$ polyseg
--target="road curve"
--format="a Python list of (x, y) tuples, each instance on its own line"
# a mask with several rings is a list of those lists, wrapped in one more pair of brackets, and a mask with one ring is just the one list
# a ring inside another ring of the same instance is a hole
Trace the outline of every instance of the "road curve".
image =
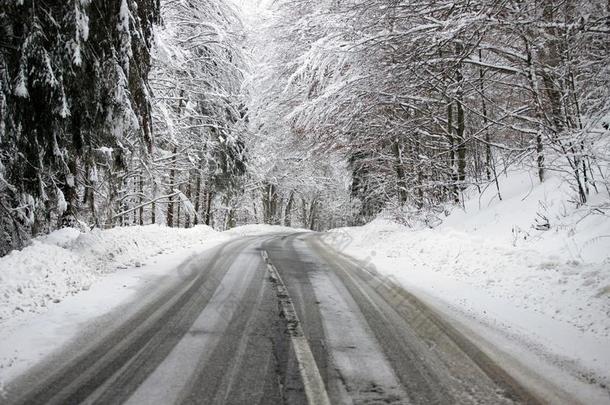
[(6, 387), (9, 404), (323, 404), (483, 404), (542, 403), (449, 323), (410, 294), (380, 276), (371, 268), (334, 250), (324, 241), (328, 234), (297, 233), (243, 237), (227, 242), (205, 255), (193, 258), (180, 267), (178, 280), (134, 303), (116, 324), (106, 330), (86, 333), (86, 343), (64, 349), (50, 360)]

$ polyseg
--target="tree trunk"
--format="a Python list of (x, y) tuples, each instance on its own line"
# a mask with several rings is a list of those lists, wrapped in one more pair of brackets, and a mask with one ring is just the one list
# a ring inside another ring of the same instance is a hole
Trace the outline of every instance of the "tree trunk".
[(76, 185), (76, 179), (75, 174), (77, 170), (77, 165), (75, 160), (71, 160), (68, 164), (68, 173), (65, 174), (64, 181), (61, 188), (65, 200), (67, 204), (66, 209), (62, 215), (61, 220), (61, 227), (77, 227), (77, 215), (78, 193)]
[(317, 201), (314, 197), (310, 205), (308, 223), (308, 228), (311, 230), (315, 230), (317, 211)]
[[(459, 68), (456, 72), (456, 79), (458, 83), (458, 89), (456, 93), (457, 127), (456, 133), (457, 149), (457, 180), (459, 189), (461, 190), (465, 189), (466, 170), (466, 150), (465, 127), (465, 115), (463, 105), (463, 77)], [(456, 194), (456, 202), (460, 202), (458, 197)]]
[(449, 162), (451, 174), (451, 179), (449, 188), (453, 201), (459, 202), (457, 187), (457, 176), (456, 163), (455, 142), (455, 138), (453, 135), (454, 130), (453, 123), (453, 103), (454, 102), (450, 101), (447, 107), (447, 137), (449, 145)]
[(284, 221), (283, 225), (289, 227), (291, 226), (291, 221), (292, 209), (294, 198), (294, 191), (291, 191), (289, 197), (288, 201), (286, 205), (284, 217)]
[[(418, 209), (423, 208), (424, 204), (424, 176), (420, 163), (414, 169), (416, 172), (416, 181), (417, 187), (415, 192), (416, 198), (415, 203)], [(413, 145), (411, 149), (412, 156), (420, 156), (420, 145), (417, 139), (415, 139), (412, 144)]]
[[(489, 123), (488, 118), (487, 106), (485, 96), (485, 72), (483, 67), (479, 67), (480, 93), (482, 113), (483, 124), (484, 128), (485, 150), (485, 170), (486, 178), (489, 182), (492, 178), (492, 167), (493, 163), (491, 145), (490, 133), (488, 127)], [(479, 50), (479, 60), (482, 64), (483, 59), (482, 56), (482, 50)]]
[(276, 185), (268, 183), (263, 190), (263, 196), (262, 200), (263, 204), (263, 209), (264, 223), (269, 224), (277, 224), (277, 202)]
[(139, 203), (141, 206), (139, 210), (139, 224), (140, 226), (144, 225), (144, 205), (143, 207), (144, 199), (144, 176), (140, 172), (139, 179), (139, 192), (140, 194), (139, 199)]
[[(176, 213), (175, 218), (176, 216), (175, 226), (179, 228), (181, 227), (181, 213), (182, 203), (179, 197), (178, 198), (176, 202)], [(181, 188), (179, 184), (177, 189), (179, 192)]]
[(404, 164), (402, 155), (403, 153), (402, 146), (398, 138), (395, 138), (392, 144), (392, 149), (394, 154), (395, 160), (395, 169), (397, 177), (398, 200), (400, 205), (403, 205), (407, 200), (407, 186), (405, 173), (404, 168)]
[[(124, 174), (121, 181), (121, 192), (122, 196), (120, 198), (120, 212), (127, 212), (129, 209), (126, 196), (125, 196), (129, 191), (127, 176), (128, 175)], [(129, 224), (129, 218), (127, 214), (123, 214), (120, 219), (121, 221), (121, 226), (125, 226)]]
[(303, 227), (307, 227), (309, 222), (308, 211), (308, 205), (306, 200), (303, 196), (301, 199), (302, 204), (301, 207), (301, 215), (302, 221), (301, 219), (302, 225)]
[(537, 121), (537, 132), (535, 140), (536, 146), (536, 160), (537, 164), (539, 181), (543, 183), (545, 176), (545, 162), (543, 142), (543, 110), (540, 92), (539, 93), (538, 82), (532, 52), (527, 38), (524, 38), (527, 57), (528, 72), (527, 73), (535, 109), (535, 117)]
[(212, 219), (212, 208), (213, 194), (211, 191), (207, 191), (206, 194), (206, 203), (205, 220), (205, 224), (209, 226), (211, 225)]
[(201, 173), (198, 171), (196, 175), (195, 192), (195, 196), (194, 209), (196, 214), (193, 220), (193, 225), (198, 225), (199, 221), (199, 216), (201, 201)]
[[(175, 187), (175, 183), (177, 167), (177, 145), (174, 145), (173, 150), (173, 154), (172, 165), (170, 171), (170, 189), (168, 194), (172, 194)], [(167, 226), (172, 227), (174, 226), (174, 197), (171, 197), (168, 203), (166, 221), (167, 219)], [(177, 114), (180, 118), (182, 110), (184, 101), (184, 90), (180, 90), (180, 96), (178, 102), (178, 112)]]
[[(173, 190), (175, 189), (176, 174), (177, 154), (177, 146), (173, 146), (173, 152), (172, 165), (170, 171), (169, 186), (170, 184), (170, 192), (167, 194), (173, 194)], [(166, 218), (168, 227), (174, 227), (174, 198), (172, 195), (169, 200), (167, 207), (167, 213)]]
[[(191, 183), (192, 177), (189, 172), (189, 176), (188, 181), (186, 186), (185, 195), (190, 202), (191, 200), (192, 192), (191, 187), (192, 189)], [(190, 228), (191, 226), (191, 214), (187, 211), (185, 209), (185, 228)]]
[[(152, 224), (156, 224), (156, 202), (153, 201), (151, 205), (151, 222)], [(153, 184), (153, 191), (152, 196), (153, 194), (153, 199), (157, 197), (157, 194), (158, 188), (156, 180), (153, 178), (152, 180)]]

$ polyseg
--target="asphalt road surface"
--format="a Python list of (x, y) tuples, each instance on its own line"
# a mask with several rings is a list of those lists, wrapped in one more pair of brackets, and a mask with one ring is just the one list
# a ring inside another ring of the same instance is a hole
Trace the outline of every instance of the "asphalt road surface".
[(176, 271), (179, 275), (114, 315), (88, 328), (78, 341), (8, 387), (8, 403), (25, 404), (321, 404), (498, 404), (542, 402), (525, 389), (457, 329), (410, 294), (377, 275), (371, 267), (342, 255), (325, 243), (326, 234), (298, 233), (244, 237), (231, 241), (185, 263)]

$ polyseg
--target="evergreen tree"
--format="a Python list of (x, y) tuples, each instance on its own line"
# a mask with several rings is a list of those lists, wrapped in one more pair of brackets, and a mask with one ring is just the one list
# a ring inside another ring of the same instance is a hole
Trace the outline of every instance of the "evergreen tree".
[(0, 253), (24, 243), (23, 235), (47, 231), (59, 224), (70, 226), (76, 225), (81, 189), (89, 182), (91, 171), (98, 161), (100, 150), (118, 150), (113, 164), (120, 164), (129, 137), (145, 145), (151, 146), (150, 102), (147, 77), (150, 66), (149, 50), (153, 26), (159, 15), (158, 1), (115, 0), (104, 2), (73, 0), (62, 2), (25, 1), (3, 1), (0, 11), (0, 28), (2, 35), (0, 62), (2, 136), (0, 140), (0, 173), (6, 192), (2, 194), (3, 231)]

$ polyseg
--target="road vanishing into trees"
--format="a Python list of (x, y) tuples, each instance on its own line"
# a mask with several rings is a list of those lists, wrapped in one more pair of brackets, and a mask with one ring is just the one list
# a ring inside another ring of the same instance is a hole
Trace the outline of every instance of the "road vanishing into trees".
[(90, 325), (79, 340), (7, 388), (9, 403), (24, 404), (317, 404), (466, 404), (541, 403), (454, 326), (413, 296), (377, 274), (373, 269), (338, 252), (324, 241), (328, 234), (295, 233), (240, 237), (190, 259), (177, 269), (180, 276), (158, 290), (150, 291), (95, 327)]

